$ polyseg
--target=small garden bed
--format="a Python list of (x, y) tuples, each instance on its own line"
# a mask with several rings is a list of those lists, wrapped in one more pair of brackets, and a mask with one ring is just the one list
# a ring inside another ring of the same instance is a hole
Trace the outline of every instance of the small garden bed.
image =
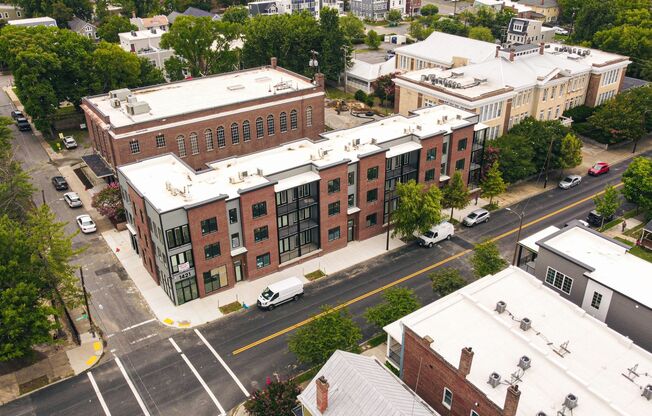
[(326, 276), (326, 272), (325, 274), (321, 269), (319, 269), (305, 275), (305, 276), (309, 281), (313, 281), (325, 276)]
[(500, 208), (498, 204), (496, 203), (490, 203), (492, 204), (487, 204), (481, 207), (489, 211), (495, 211), (499, 209)]
[(238, 310), (242, 309), (242, 305), (239, 301), (235, 301), (224, 306), (220, 306), (219, 309), (221, 313), (226, 315), (227, 314), (238, 311)]
[(634, 238), (639, 238), (641, 233), (641, 229), (646, 225), (642, 223), (626, 231), (625, 231), (624, 235)]

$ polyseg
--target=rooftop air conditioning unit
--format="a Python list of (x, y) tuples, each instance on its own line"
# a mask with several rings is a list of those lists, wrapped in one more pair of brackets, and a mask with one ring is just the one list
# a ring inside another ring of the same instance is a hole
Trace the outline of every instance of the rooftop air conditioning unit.
[(422, 130), (422, 126), (421, 125), (417, 125), (416, 128), (417, 130), (421, 131)]
[(572, 409), (578, 406), (578, 397), (571, 393), (566, 396), (564, 402), (564, 406), (569, 409)]
[(137, 101), (137, 97), (133, 95), (129, 95), (127, 98), (127, 102), (131, 104), (136, 103)]
[(115, 108), (119, 108), (121, 106), (120, 101), (118, 98), (113, 98), (110, 100), (111, 106), (111, 107)]
[(428, 76), (426, 75), (421, 75), (420, 80), (421, 78), (422, 83), (423, 82), (428, 80)]
[(498, 373), (494, 372), (493, 371), (490, 375), (487, 383), (491, 385), (494, 389), (496, 387), (500, 384), (501, 378), (501, 377)]
[(524, 331), (526, 331), (530, 329), (531, 325), (531, 321), (529, 318), (525, 317), (520, 322), (520, 329)]
[(506, 304), (505, 302), (501, 300), (496, 303), (495, 311), (496, 311), (500, 314), (502, 314), (506, 309)]
[(527, 356), (523, 355), (519, 360), (518, 367), (519, 367), (523, 370), (526, 370), (530, 368), (531, 364), (531, 359)]
[(652, 399), (652, 384), (649, 384), (643, 388), (642, 396), (646, 398), (648, 401)]
[(358, 138), (353, 140), (355, 141), (353, 142), (354, 146), (356, 146), (360, 145), (360, 139)]
[(371, 140), (371, 144), (377, 144), (377, 139), (373, 138)]

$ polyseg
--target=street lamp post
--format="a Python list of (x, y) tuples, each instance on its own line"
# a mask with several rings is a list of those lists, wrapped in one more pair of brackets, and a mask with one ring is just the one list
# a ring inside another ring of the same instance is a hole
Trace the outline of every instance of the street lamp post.
[(516, 239), (513, 258), (512, 265), (516, 265), (517, 260), (518, 244), (520, 237), (521, 230), (522, 228), (523, 220), (525, 213), (523, 212), (520, 214), (510, 208), (506, 208), (506, 210), (518, 216), (519, 218), (519, 226)]
[(319, 73), (319, 63), (316, 57), (320, 54), (319, 53), (313, 49), (314, 50), (310, 50), (311, 55), (311, 59), (309, 61), (309, 67), (313, 69), (315, 71), (315, 75), (318, 71)]

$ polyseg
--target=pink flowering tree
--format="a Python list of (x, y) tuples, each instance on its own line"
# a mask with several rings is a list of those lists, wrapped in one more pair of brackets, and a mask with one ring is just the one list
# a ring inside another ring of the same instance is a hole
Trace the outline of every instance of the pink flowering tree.
[(92, 206), (97, 209), (99, 213), (115, 221), (120, 222), (125, 221), (125, 212), (120, 188), (117, 183), (112, 183), (93, 197), (92, 202)]

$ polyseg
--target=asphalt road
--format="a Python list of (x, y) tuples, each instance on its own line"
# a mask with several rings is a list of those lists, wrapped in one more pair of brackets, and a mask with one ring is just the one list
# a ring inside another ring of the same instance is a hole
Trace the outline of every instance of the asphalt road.
[[(111, 250), (98, 233), (86, 235), (79, 233), (73, 237), (73, 248), (85, 248), (85, 251), (73, 259), (75, 263), (83, 266), (87, 289), (91, 296), (91, 314), (108, 337), (108, 350), (125, 353), (146, 343), (156, 341), (155, 336), (167, 333), (165, 327), (156, 321), (131, 329), (125, 329), (154, 318), (137, 289)], [(71, 209), (63, 199), (63, 191), (56, 191), (51, 183), (51, 177), (61, 174), (57, 167), (79, 163), (82, 154), (91, 150), (85, 149), (82, 142), (77, 150), (73, 151), (64, 150), (66, 157), (53, 163), (35, 136), (30, 132), (20, 132), (14, 125), (14, 156), (31, 176), (33, 184), (37, 190), (33, 197), (38, 206), (43, 202), (41, 189), (44, 193), (45, 201), (56, 215), (59, 220), (66, 223), (65, 228), (67, 233), (72, 234), (78, 231), (75, 220), (76, 216), (89, 213), (84, 208)], [(9, 117), (15, 108), (5, 93), (0, 91), (0, 115)], [(0, 86), (8, 85), (11, 78), (7, 76), (0, 76)]]
[[(431, 289), (427, 270), (439, 266), (459, 268), (469, 279), (468, 252), (476, 242), (501, 236), (497, 241), (504, 257), (511, 260), (519, 217), (503, 210), (492, 214), (491, 221), (473, 228), (460, 230), (454, 238), (431, 249), (425, 249), (410, 245), (306, 286), (305, 296), (297, 302), (292, 302), (269, 312), (252, 309), (224, 318), (195, 330), (177, 331), (169, 339), (159, 336), (145, 346), (126, 353), (116, 352), (118, 359), (105, 362), (86, 373), (43, 389), (0, 408), (0, 415), (21, 416), (26, 415), (215, 415), (231, 408), (246, 398), (246, 394), (263, 385), (268, 377), (286, 377), (299, 371), (295, 358), (287, 349), (287, 337), (292, 327), (298, 325), (319, 311), (321, 304), (338, 305), (348, 302), (348, 310), (361, 327), (366, 338), (376, 332), (362, 318), (364, 309), (378, 302), (379, 294), (368, 294), (402, 278), (401, 285), (414, 289), (423, 304), (437, 299)], [(549, 183), (550, 190), (512, 207), (517, 212), (525, 211), (522, 238), (551, 225), (561, 226), (573, 219), (584, 218), (593, 207), (591, 196), (600, 191), (608, 184), (618, 184), (626, 162), (613, 167), (611, 173), (597, 178), (587, 177), (574, 189), (565, 191), (555, 188), (555, 180)]]

